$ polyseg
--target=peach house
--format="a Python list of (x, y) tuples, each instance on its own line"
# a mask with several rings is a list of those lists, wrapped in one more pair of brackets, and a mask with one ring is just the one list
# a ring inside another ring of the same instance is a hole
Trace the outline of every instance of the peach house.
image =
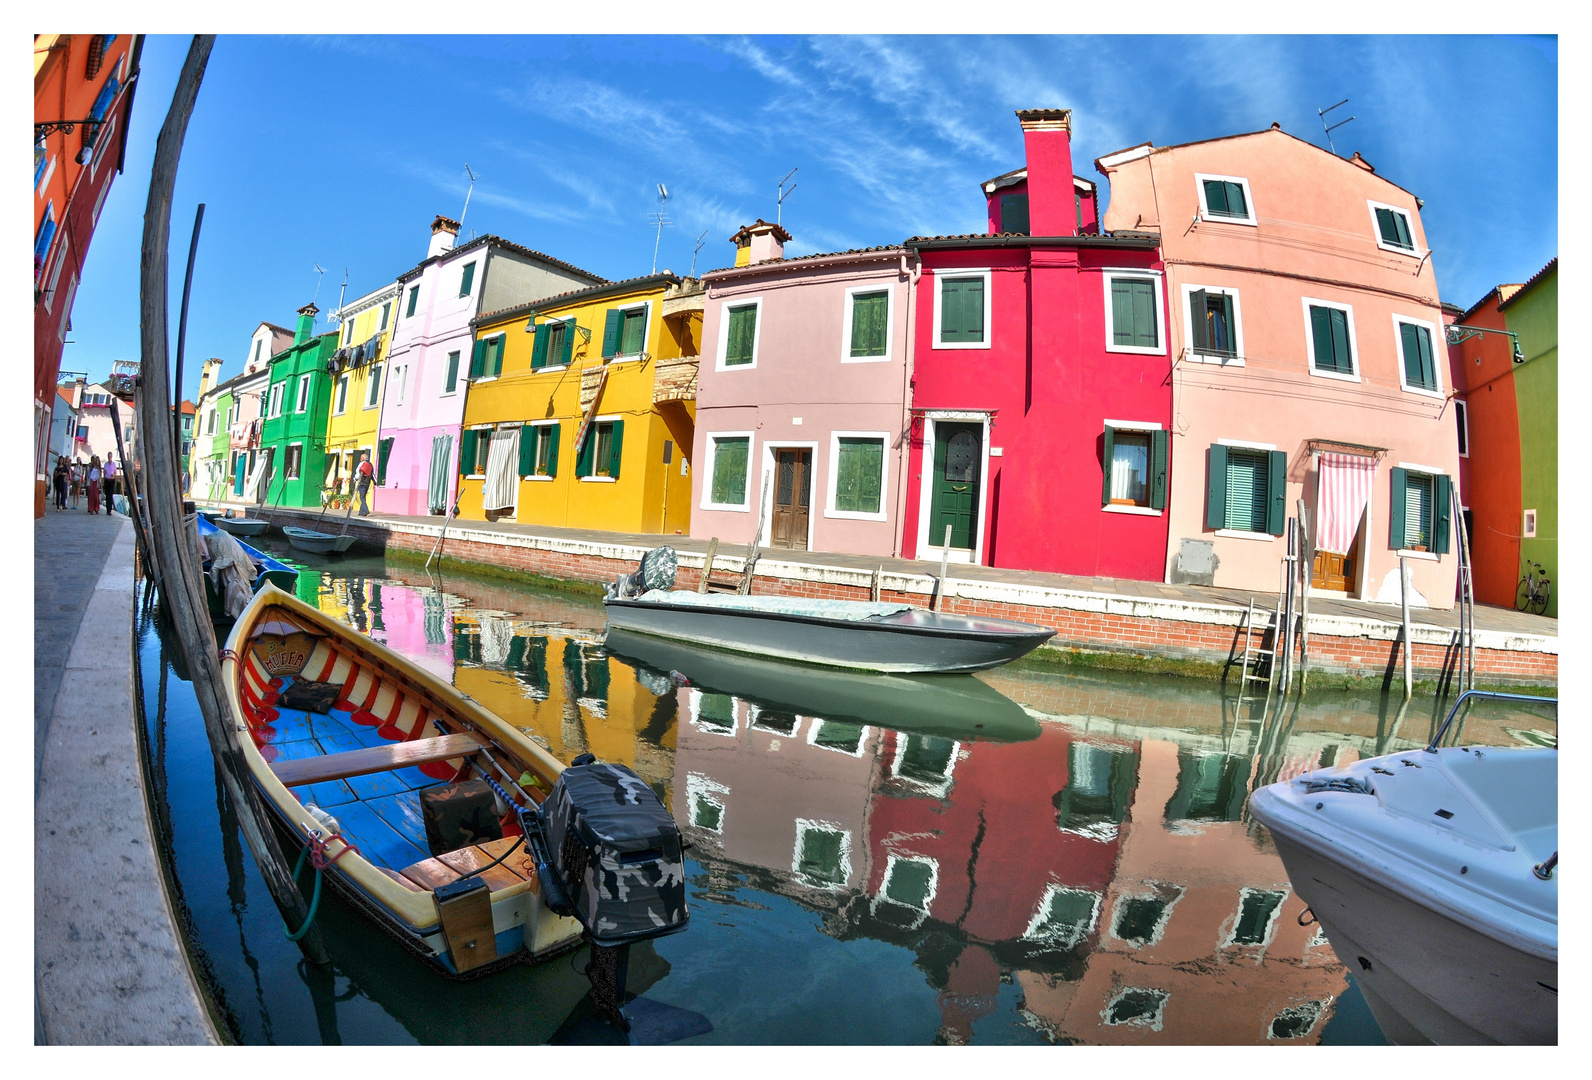
[(702, 463), (693, 476), (691, 535), (748, 543), (762, 520), (761, 546), (885, 556), (896, 554), (900, 531), (907, 361), (907, 274), (904, 248), (880, 247), (785, 259), (782, 245), (791, 238), (781, 226), (760, 220), (730, 238), (737, 246), (736, 266), (702, 275), (707, 291), (698, 382), (694, 460)]
[(1377, 174), (1358, 154), (1346, 160), (1285, 133), (1275, 123), (1270, 129), (1159, 149), (1147, 143), (1101, 157), (1095, 164), (1112, 186), (1104, 228), (1158, 231), (1165, 268), (1173, 405), (1165, 580), (1275, 591), (1287, 524), (1302, 500), (1316, 549), (1311, 585), (1329, 596), (1398, 602), (1400, 555), (1411, 564), (1412, 604), (1448, 607), (1455, 597), (1456, 560), (1450, 494), (1459, 468), (1438, 290), (1416, 196)]

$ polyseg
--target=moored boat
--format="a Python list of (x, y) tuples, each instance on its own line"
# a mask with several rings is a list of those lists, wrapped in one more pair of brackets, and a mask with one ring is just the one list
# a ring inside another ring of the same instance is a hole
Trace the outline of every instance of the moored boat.
[[(256, 592), (268, 581), (284, 591), (292, 592), (295, 587), (299, 571), (239, 539), (237, 544), (253, 560), (258, 571), (253, 582), (253, 588)], [(217, 524), (201, 514), (198, 518), (197, 526), (201, 535), (206, 535), (217, 530)]]
[(346, 552), (356, 540), (353, 536), (332, 534), (294, 526), (284, 526), (282, 531), (295, 549), (314, 554), (340, 554)]
[(1250, 799), (1251, 814), (1269, 829), (1296, 891), (1306, 901), (1339, 958), (1350, 969), (1385, 1035), (1394, 1043), (1485, 1044), (1550, 1044), (1557, 1041), (1557, 750), (1539, 748), (1441, 747), (1444, 734), (1458, 709), (1473, 697), (1517, 698), (1511, 695), (1470, 691), (1462, 695), (1429, 747), (1316, 771), (1260, 789)]
[(265, 534), (269, 524), (266, 520), (246, 517), (232, 517), (229, 512), (220, 513), (206, 512), (201, 515), (218, 527), (238, 537), (255, 537)]

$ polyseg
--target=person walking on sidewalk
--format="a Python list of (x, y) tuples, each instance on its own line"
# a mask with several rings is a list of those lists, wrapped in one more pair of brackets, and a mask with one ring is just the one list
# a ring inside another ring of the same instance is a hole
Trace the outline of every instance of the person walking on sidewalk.
[(57, 511), (66, 511), (66, 505), (69, 470), (66, 458), (64, 456), (58, 456), (57, 464), (52, 479)]
[(86, 482), (88, 507), (87, 512), (91, 514), (99, 514), (101, 487), (103, 480), (103, 474), (99, 457), (95, 454), (90, 460), (87, 471)]
[(356, 485), (360, 503), (360, 516), (369, 516), (367, 497), (374, 475), (374, 469), (369, 459), (368, 453), (361, 451), (361, 459), (356, 471), (357, 478)]
[(68, 464), (68, 480), (70, 504), (69, 509), (74, 511), (78, 509), (78, 501), (80, 497), (82, 488), (82, 466), (77, 462), (73, 461)]
[(104, 474), (102, 482), (103, 502), (107, 515), (113, 513), (115, 505), (114, 498), (117, 490), (118, 478), (118, 472), (115, 458), (108, 454), (104, 466)]

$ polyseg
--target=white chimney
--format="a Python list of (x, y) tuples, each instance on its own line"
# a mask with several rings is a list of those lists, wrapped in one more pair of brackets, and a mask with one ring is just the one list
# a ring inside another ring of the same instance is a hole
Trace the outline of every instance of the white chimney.
[(426, 258), (440, 255), (452, 249), (460, 228), (460, 222), (438, 214), (431, 226), (431, 238)]

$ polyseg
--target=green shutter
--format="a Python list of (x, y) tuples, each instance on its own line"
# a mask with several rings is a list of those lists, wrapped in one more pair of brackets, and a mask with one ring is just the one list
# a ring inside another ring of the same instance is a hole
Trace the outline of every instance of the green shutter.
[(535, 475), (535, 457), (537, 445), (537, 428), (528, 424), (522, 426), (519, 446), (518, 465), (517, 475), (521, 477)]
[(1192, 329), (1192, 347), (1195, 352), (1205, 353), (1213, 350), (1209, 325), (1209, 317), (1208, 294), (1203, 290), (1197, 290), (1190, 294), (1190, 309)]
[(749, 439), (745, 437), (714, 440), (713, 470), (711, 484), (711, 501), (716, 504), (739, 505), (746, 501), (746, 476), (749, 445)]
[(479, 378), (484, 374), (486, 342), (477, 339), (473, 345), (469, 376), (472, 380)]
[(418, 293), (418, 285), (410, 287), (408, 301), (405, 315), (406, 319), (415, 315)]
[(1421, 353), (1418, 332), (1420, 328), (1409, 323), (1401, 323), (1400, 328), (1405, 382), (1407, 386), (1423, 387)]
[(640, 355), (645, 349), (646, 326), (648, 307), (627, 310), (624, 315), (623, 338), (621, 344), (621, 354), (628, 356)]
[(499, 335), (491, 344), (493, 355), (493, 366), (492, 373), (495, 377), (501, 375), (507, 334), (505, 333)]
[(1339, 373), (1352, 374), (1353, 368), (1347, 312), (1330, 308), (1329, 321), (1331, 328), (1334, 362)]
[(1449, 551), (1450, 543), (1452, 501), (1451, 496), (1451, 479), (1445, 475), (1434, 476), (1433, 535), (1432, 550), (1438, 554), (1445, 554)]
[(459, 472), (464, 475), (470, 475), (473, 471), (476, 458), (478, 435), (478, 431), (471, 429), (467, 429), (462, 432), (459, 462)]
[(546, 365), (551, 323), (544, 323), (536, 326), (534, 332), (534, 338), (533, 351), (530, 366), (533, 371), (542, 369)]
[(620, 476), (624, 422), (621, 420), (612, 422), (612, 429), (608, 475), (613, 479), (617, 480)]
[(464, 297), (469, 295), (472, 287), (476, 264), (475, 262), (471, 262), (464, 267), (462, 274), (459, 296)]
[(557, 477), (561, 422), (548, 425), (548, 439), (546, 475), (550, 477)]
[(749, 364), (753, 361), (758, 308), (754, 305), (730, 309), (725, 362), (726, 366)]
[(1150, 507), (1156, 509), (1165, 509), (1168, 487), (1167, 482), (1169, 443), (1168, 431), (1156, 430), (1151, 433), (1150, 489)]
[(941, 342), (954, 342), (962, 340), (963, 324), (962, 314), (963, 310), (962, 288), (965, 282), (953, 279), (941, 281)]
[(1248, 216), (1247, 206), (1242, 185), (1232, 182), (1223, 182), (1226, 190), (1226, 199), (1229, 211), (1232, 216), (1243, 218)]
[(861, 513), (879, 513), (881, 501), (881, 479), (883, 463), (883, 443), (877, 439), (840, 438), (838, 442), (838, 459), (836, 463), (836, 484), (835, 507), (836, 511)]
[(1125, 278), (1112, 278), (1111, 282), (1112, 292), (1112, 331), (1114, 344), (1120, 346), (1154, 348), (1158, 346), (1154, 296), (1154, 283), (1143, 279)]
[(1113, 334), (1113, 343), (1120, 346), (1133, 345), (1132, 323), (1133, 303), (1129, 281), (1114, 278), (1111, 283), (1112, 292)]
[(564, 366), (568, 366), (572, 360), (573, 343), (578, 329), (575, 319), (571, 318), (565, 322), (561, 348), (558, 362)]
[(621, 342), (622, 324), (622, 312), (617, 309), (609, 309), (605, 315), (605, 325), (602, 349), (602, 358), (607, 359), (613, 357), (619, 350)]
[(1027, 194), (1003, 195), (1000, 200), (1000, 232), (1028, 235), (1030, 230), (1029, 200)]
[(1405, 469), (1396, 467), (1391, 470), (1390, 479), (1390, 508), (1389, 545), (1392, 550), (1404, 549), (1406, 541), (1405, 537), (1407, 486), (1407, 473)]
[(1114, 429), (1107, 425), (1104, 429), (1102, 459), (1102, 506), (1110, 505), (1114, 456)]
[(1212, 444), (1209, 450), (1209, 473), (1208, 480), (1206, 526), (1211, 529), (1221, 529), (1226, 527), (1226, 487), (1228, 456), (1226, 445)]
[(1134, 338), (1133, 344), (1139, 347), (1154, 348), (1159, 345), (1157, 330), (1153, 283), (1148, 281), (1133, 281), (1133, 316)]
[(447, 393), (456, 392), (458, 372), (460, 361), (460, 352), (454, 351), (448, 354), (448, 364), (445, 388)]
[(1229, 448), (1227, 457), (1225, 522), (1228, 529), (1260, 533), (1267, 531), (1269, 512), (1270, 493), (1268, 481), (1269, 461), (1266, 452)]
[(1225, 186), (1221, 181), (1205, 180), (1203, 183), (1207, 212), (1212, 215), (1228, 215)]
[(1286, 489), (1288, 460), (1286, 451), (1269, 451), (1267, 470), (1267, 497), (1265, 531), (1275, 536), (1283, 535), (1287, 516), (1287, 506)]
[(378, 449), (378, 460), (376, 477), (375, 482), (379, 487), (385, 484), (388, 463), (394, 442), (393, 436), (379, 440)]
[(964, 341), (981, 343), (985, 340), (984, 327), (985, 299), (983, 278), (967, 279), (963, 284), (962, 295), (962, 332)]
[(888, 304), (888, 293), (880, 292), (853, 296), (852, 304), (852, 327), (849, 355), (853, 357), (885, 356), (886, 349)]
[(1335, 371), (1333, 357), (1331, 327), (1329, 317), (1330, 309), (1311, 306), (1310, 311), (1312, 335), (1316, 371)]
[(945, 279), (941, 286), (941, 342), (984, 342), (984, 282), (982, 278)]
[(1413, 241), (1408, 221), (1402, 214), (1395, 214), (1394, 217), (1397, 230), (1397, 243), (1402, 246), (1413, 250)]
[(1430, 335), (1425, 327), (1415, 327), (1418, 347), (1421, 377), (1421, 385), (1426, 389), (1436, 391), (1437, 383)]
[(576, 477), (586, 477), (593, 474), (594, 447), (597, 439), (597, 425), (594, 423), (588, 427), (585, 439), (581, 446), (576, 459)]
[(1388, 244), (1405, 248), (1413, 249), (1408, 223), (1403, 214), (1384, 208), (1377, 208), (1375, 212), (1382, 241)]

